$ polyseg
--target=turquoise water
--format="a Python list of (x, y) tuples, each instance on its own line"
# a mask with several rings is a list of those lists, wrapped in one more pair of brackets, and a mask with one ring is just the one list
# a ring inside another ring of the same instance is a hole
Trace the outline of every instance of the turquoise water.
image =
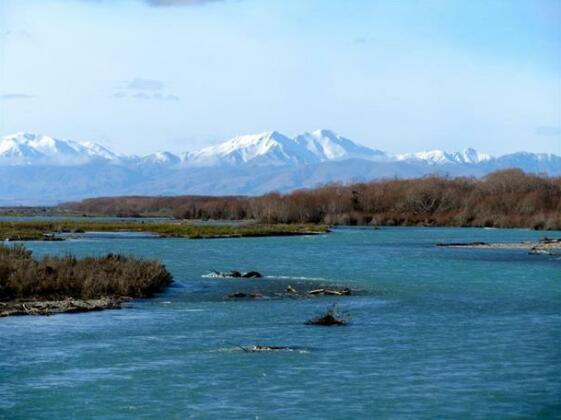
[[(520, 230), (389, 228), (380, 230), (340, 229), (323, 236), (208, 240), (97, 238), (60, 242), (27, 242), (36, 255), (73, 253), (83, 255), (117, 252), (162, 259), (175, 277), (175, 285), (153, 300), (135, 301), (123, 310), (41, 317), (0, 318), (0, 417), (5, 418), (374, 418), (457, 418), (560, 417), (561, 409), (561, 257), (528, 255), (524, 250), (445, 249), (432, 246), (439, 241), (515, 241), (542, 238), (544, 233)], [(344, 285), (359, 290), (355, 296), (335, 298), (275, 299), (252, 301), (227, 301), (223, 296), (230, 291), (260, 290), (270, 294), (288, 286)], [(304, 325), (305, 321), (321, 312), (334, 301), (353, 318), (347, 327), (317, 327)], [(258, 270), (273, 278), (258, 280), (219, 280), (200, 277), (209, 270)], [(296, 352), (245, 353), (236, 346), (256, 344), (295, 346)], [(561, 232), (547, 232), (548, 237), (561, 237)]]

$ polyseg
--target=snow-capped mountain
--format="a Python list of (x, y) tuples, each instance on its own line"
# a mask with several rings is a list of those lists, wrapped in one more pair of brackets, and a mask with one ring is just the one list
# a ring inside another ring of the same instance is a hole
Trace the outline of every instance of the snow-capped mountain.
[(496, 158), (470, 148), (459, 152), (449, 152), (438, 150), (392, 155), (385, 152), (360, 145), (329, 130), (320, 129), (311, 132), (307, 132), (291, 138), (277, 131), (235, 137), (223, 143), (179, 155), (163, 151), (144, 156), (119, 156), (101, 145), (90, 142), (79, 142), (30, 133), (17, 133), (0, 139), (0, 165), (78, 165), (98, 161), (105, 161), (126, 166), (191, 167), (234, 167), (243, 165), (258, 166), (294, 166), (352, 159), (360, 159), (378, 162), (403, 162), (418, 163), (433, 166), (496, 164), (503, 166), (511, 163), (517, 167), (523, 167), (528, 164), (534, 167), (538, 164), (555, 163), (559, 156), (521, 152)]
[(88, 142), (80, 143), (70, 140), (62, 140), (47, 136), (30, 133), (26, 133), (20, 132), (0, 139), (0, 165), (79, 165), (98, 160), (115, 162), (120, 159), (112, 152), (98, 144)]
[(186, 154), (185, 159), (187, 165), (199, 167), (203, 166), (230, 165), (236, 166), (249, 163), (260, 166), (274, 165), (301, 164), (311, 163), (317, 160), (313, 153), (292, 139), (276, 131), (251, 135), (238, 136), (219, 145), (208, 147), (196, 152)]
[(449, 153), (441, 150), (424, 151), (422, 152), (396, 155), (396, 160), (407, 161), (417, 161), (426, 163), (432, 165), (459, 164), (478, 164), (490, 160), (491, 156), (478, 152), (471, 147), (460, 152)]
[(184, 159), (187, 164), (197, 167), (223, 165), (233, 165), (250, 164), (260, 166), (299, 165), (356, 158), (385, 160), (388, 156), (384, 152), (359, 145), (348, 139), (340, 136), (329, 130), (322, 129), (299, 135), (294, 138), (290, 138), (277, 131), (268, 132), (252, 135), (239, 136), (219, 145), (205, 148), (199, 151), (186, 154)]
[(384, 152), (359, 145), (348, 139), (338, 135), (331, 130), (319, 129), (309, 133), (305, 133), (296, 137), (294, 141), (308, 150), (315, 156), (318, 162), (337, 160), (342, 160), (354, 158), (372, 160), (388, 160), (388, 155)]
[(162, 166), (171, 165), (176, 165), (181, 163), (182, 159), (178, 156), (172, 153), (163, 151), (165, 152), (158, 152), (144, 156), (139, 158), (137, 162), (144, 165), (164, 165)]
[(0, 205), (27, 204), (44, 204), (104, 195), (151, 195), (202, 194), (208, 195), (243, 194), (250, 195), (276, 191), (285, 192), (304, 187), (308, 188), (331, 182), (365, 182), (375, 179), (393, 177), (409, 178), (438, 173), (453, 176), (483, 176), (498, 169), (519, 168), (527, 172), (561, 176), (561, 156), (520, 152), (498, 157), (492, 157), (472, 149), (452, 153), (440, 150), (394, 155), (360, 145), (329, 130), (315, 130), (292, 138), (276, 131), (236, 137), (221, 144), (178, 155), (167, 152), (159, 152), (144, 156), (118, 155), (98, 144), (64, 140), (36, 134), (20, 133), (0, 138)]

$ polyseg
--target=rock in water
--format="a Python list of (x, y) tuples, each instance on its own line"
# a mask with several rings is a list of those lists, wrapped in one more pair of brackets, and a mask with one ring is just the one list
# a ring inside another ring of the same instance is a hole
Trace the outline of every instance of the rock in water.
[(248, 352), (260, 352), (281, 351), (293, 351), (294, 349), (289, 347), (283, 346), (270, 346), (258, 345), (255, 345), (251, 346), (240, 346), (243, 351)]
[(223, 275), (225, 277), (239, 278), (242, 277), (242, 274), (238, 271), (233, 270), (233, 271), (224, 272)]
[(262, 274), (256, 271), (248, 271), (250, 272), (243, 273), (241, 277), (246, 278), (261, 278), (263, 277)]
[(348, 316), (344, 316), (338, 313), (336, 304), (334, 304), (329, 308), (325, 314), (312, 319), (304, 323), (308, 325), (331, 326), (335, 325), (340, 326), (347, 325), (349, 321), (348, 320)]
[(209, 274), (202, 277), (221, 278), (262, 278), (263, 276), (262, 274), (256, 271), (251, 271), (242, 273), (242, 272), (235, 270), (221, 272), (212, 270)]
[(260, 293), (256, 292), (251, 293), (239, 292), (234, 292), (236, 293), (231, 293), (227, 295), (228, 298), (233, 299), (242, 299), (244, 298), (257, 299), (265, 297)]

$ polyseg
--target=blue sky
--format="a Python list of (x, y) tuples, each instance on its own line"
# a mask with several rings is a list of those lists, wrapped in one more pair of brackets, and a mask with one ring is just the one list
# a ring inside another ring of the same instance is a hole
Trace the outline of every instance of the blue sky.
[(32, 131), (65, 138), (96, 141), (124, 153), (146, 153), (164, 149), (176, 152), (192, 150), (238, 135), (276, 129), (290, 135), (317, 128), (329, 128), (366, 145), (396, 153), (440, 148), (452, 151), (472, 147), (495, 155), (520, 150), (561, 153), (561, 0), (380, 1), (327, 0), (0, 0), (0, 136), (18, 131)]

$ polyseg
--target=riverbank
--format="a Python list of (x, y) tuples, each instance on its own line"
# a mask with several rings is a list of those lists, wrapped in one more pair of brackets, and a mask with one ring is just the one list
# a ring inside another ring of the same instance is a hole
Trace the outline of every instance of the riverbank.
[(62, 240), (73, 237), (71, 235), (59, 236), (59, 234), (73, 234), (77, 236), (85, 232), (143, 232), (153, 234), (158, 237), (198, 239), (252, 237), (306, 235), (327, 233), (329, 231), (327, 225), (301, 224), (276, 224), (272, 225), (256, 224), (225, 225), (203, 224), (194, 224), (177, 221), (161, 222), (127, 221), (92, 221), (59, 220), (55, 221), (8, 221), (0, 222), (0, 240), (15, 241), (38, 240)]
[(435, 246), (453, 248), (465, 248), (488, 249), (523, 249), (535, 253), (546, 253), (556, 251), (561, 251), (561, 239), (545, 238), (537, 242), (533, 242), (529, 241), (508, 243), (508, 242), (497, 243), (485, 242), (448, 243), (437, 243)]
[(75, 313), (96, 311), (108, 309), (120, 309), (123, 302), (129, 299), (113, 297), (106, 297), (97, 299), (69, 299), (49, 301), (21, 301), (0, 302), (0, 317), (22, 315), (52, 315), (62, 313)]

